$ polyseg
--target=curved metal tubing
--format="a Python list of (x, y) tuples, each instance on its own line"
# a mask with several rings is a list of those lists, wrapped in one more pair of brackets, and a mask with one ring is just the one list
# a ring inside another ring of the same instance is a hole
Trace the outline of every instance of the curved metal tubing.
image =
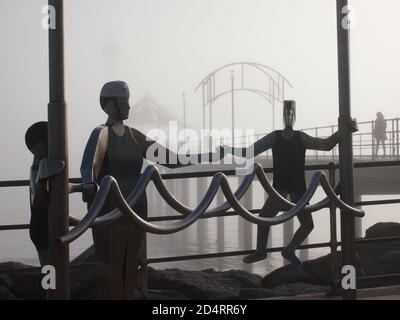
[[(259, 217), (249, 212), (241, 205), (230, 187), (226, 176), (222, 173), (218, 173), (214, 176), (206, 193), (198, 206), (181, 220), (169, 225), (158, 225), (150, 223), (138, 216), (131, 208), (129, 203), (125, 200), (120, 191), (118, 184), (114, 178), (110, 176), (106, 176), (102, 181), (97, 195), (88, 213), (76, 227), (60, 238), (63, 243), (68, 243), (76, 239), (88, 229), (95, 222), (101, 221), (101, 218), (96, 218), (104, 204), (107, 195), (111, 193), (112, 197), (120, 211), (117, 208), (107, 215), (114, 213), (114, 216), (102, 221), (104, 223), (113, 221), (121, 217), (118, 215), (121, 214), (131, 221), (137, 224), (146, 231), (151, 233), (162, 234), (174, 233), (184, 229), (192, 224), (204, 214), (214, 198), (220, 186), (229, 204), (244, 218), (249, 221), (258, 224), (268, 224), (273, 225), (282, 223), (292, 218), (303, 210), (315, 210), (327, 201), (324, 200), (313, 206), (307, 206), (320, 182), (328, 197), (333, 201), (336, 206), (347, 213), (360, 217), (364, 216), (364, 211), (353, 208), (342, 202), (330, 185), (326, 176), (323, 172), (318, 172), (314, 174), (307, 190), (299, 202), (295, 205), (283, 198), (270, 184), (262, 168), (259, 164), (255, 164), (252, 173), (245, 178), (238, 191), (246, 191), (256, 173), (265, 190), (273, 197), (290, 209), (283, 214), (272, 218), (265, 218)], [(186, 210), (190, 209), (183, 205), (170, 194), (163, 183), (158, 170), (150, 169), (144, 175), (143, 181), (136, 186), (129, 196), (129, 200), (136, 201), (145, 189), (153, 174), (158, 178), (159, 182), (164, 189), (161, 194), (165, 192), (166, 196), (169, 200), (177, 203)]]
[[(157, 190), (162, 197), (174, 210), (183, 215), (189, 215), (195, 210), (181, 203), (167, 188), (161, 176), (157, 167), (153, 166), (150, 166), (146, 168), (134, 189), (129, 195), (126, 200), (129, 205), (133, 206), (142, 194), (151, 180), (152, 180)], [(247, 175), (234, 194), (236, 198), (240, 200), (249, 188), (255, 175), (255, 169), (251, 174)], [(97, 219), (96, 220), (94, 225), (107, 224), (122, 216), (122, 212), (117, 208)], [(221, 215), (232, 207), (229, 202), (225, 201), (224, 203), (210, 210), (205, 212), (204, 217), (208, 217), (212, 215)]]
[(260, 217), (255, 215), (250, 212), (240, 204), (238, 200), (234, 198), (229, 185), (226, 179), (223, 180), (221, 186), (225, 196), (230, 202), (237, 213), (245, 219), (253, 223), (258, 224), (262, 224), (275, 225), (283, 223), (289, 220), (295, 216), (304, 209), (315, 193), (318, 187), (321, 178), (322, 172), (316, 172), (313, 176), (307, 190), (297, 204), (284, 213), (278, 216), (269, 218)]

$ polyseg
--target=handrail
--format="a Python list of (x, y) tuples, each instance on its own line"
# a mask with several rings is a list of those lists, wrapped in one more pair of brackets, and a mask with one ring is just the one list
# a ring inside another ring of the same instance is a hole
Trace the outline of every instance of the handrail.
[[(168, 190), (163, 183), (158, 169), (153, 166), (147, 168), (136, 186), (129, 196), (129, 202), (135, 203), (143, 193), (150, 180), (155, 178), (157, 189), (164, 198), (169, 200), (174, 209), (180, 208), (187, 214), (184, 219), (169, 225), (158, 225), (150, 223), (139, 216), (131, 209), (130, 205), (124, 198), (115, 179), (107, 175), (101, 182), (100, 187), (95, 199), (88, 212), (79, 224), (73, 229), (61, 237), (61, 242), (65, 244), (74, 240), (84, 233), (90, 226), (103, 223), (109, 223), (124, 216), (129, 220), (137, 224), (147, 232), (161, 234), (173, 233), (184, 229), (192, 224), (204, 214), (214, 198), (219, 188), (221, 188), (228, 201), (207, 213), (222, 213), (232, 206), (242, 217), (256, 224), (278, 224), (287, 221), (303, 210), (310, 210), (319, 208), (319, 206), (306, 206), (311, 199), (320, 183), (327, 195), (333, 203), (347, 213), (360, 217), (364, 216), (364, 211), (350, 207), (339, 199), (329, 183), (324, 173), (320, 172), (315, 173), (306, 192), (296, 205), (286, 200), (272, 187), (260, 164), (255, 163), (252, 171), (244, 180), (236, 193), (245, 193), (251, 184), (256, 173), (261, 184), (267, 193), (290, 210), (278, 217), (272, 218), (262, 218), (256, 216), (242, 207), (230, 187), (226, 176), (219, 172), (214, 176), (206, 193), (197, 207), (192, 211), (177, 200)], [(119, 209), (115, 209), (102, 218), (96, 219), (105, 203), (109, 193)]]

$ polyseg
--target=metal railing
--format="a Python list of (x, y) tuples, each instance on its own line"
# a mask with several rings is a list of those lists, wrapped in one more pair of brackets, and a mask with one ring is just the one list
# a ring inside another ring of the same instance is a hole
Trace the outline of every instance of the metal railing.
[[(377, 153), (377, 143), (373, 133), (375, 126), (375, 120), (359, 122), (359, 131), (353, 134), (353, 153), (355, 159), (370, 160), (374, 160), (385, 155), (389, 159), (393, 159), (400, 160), (399, 127), (400, 118), (393, 118), (389, 119), (385, 119), (386, 127), (385, 134), (387, 138), (385, 142), (385, 153), (381, 144)], [(232, 137), (226, 137), (212, 138), (211, 143), (213, 147), (221, 145), (229, 145), (235, 147), (245, 147), (250, 145), (264, 137), (267, 133), (243, 136), (235, 136), (234, 145), (232, 145)], [(326, 138), (338, 130), (338, 124), (333, 125), (323, 126), (302, 129), (298, 130), (308, 134), (313, 137)], [(337, 146), (330, 151), (308, 151), (306, 155), (309, 159), (336, 160), (339, 154)], [(210, 144), (210, 139), (206, 138), (201, 141), (188, 144), (192, 151), (200, 152), (200, 147), (208, 148)], [(267, 151), (259, 155), (269, 157), (272, 153)]]
[[(175, 232), (184, 228), (198, 219), (208, 219), (216, 217), (226, 217), (240, 215), (256, 224), (262, 223), (275, 224), (288, 220), (295, 216), (297, 212), (305, 207), (312, 211), (318, 210), (322, 208), (330, 208), (330, 242), (303, 245), (298, 249), (330, 248), (332, 256), (332, 265), (331, 276), (333, 289), (337, 290), (338, 280), (337, 249), (341, 246), (341, 242), (337, 241), (336, 227), (337, 223), (336, 209), (338, 205), (343, 205), (338, 198), (334, 203), (327, 198), (312, 206), (305, 206), (315, 191), (319, 181), (324, 181), (323, 174), (315, 175), (310, 184), (309, 190), (299, 205), (294, 205), (276, 194), (266, 178), (265, 173), (271, 173), (272, 169), (255, 166), (255, 170), (243, 182), (236, 192), (232, 192), (224, 176), (236, 175), (234, 170), (185, 173), (175, 173), (158, 175), (156, 170), (150, 169), (145, 172), (142, 181), (148, 181), (136, 188), (126, 200), (120, 197), (116, 203), (124, 210), (117, 209), (103, 217), (97, 218), (96, 224), (109, 223), (123, 214), (132, 215), (129, 204), (135, 202), (150, 180), (155, 183), (164, 199), (182, 214), (164, 217), (149, 217), (145, 222), (133, 217), (134, 222), (140, 224), (148, 231), (158, 233), (168, 233)], [(194, 218), (193, 214), (195, 210), (189, 208), (177, 201), (174, 197), (165, 187), (161, 180), (195, 178), (198, 177), (215, 177), (207, 195), (197, 209)], [(241, 206), (237, 200), (243, 196), (255, 176), (264, 183), (264, 189), (278, 200), (289, 211), (279, 217), (271, 219), (260, 218), (255, 216), (260, 210), (247, 210)], [(253, 252), (255, 250), (244, 250), (240, 251), (220, 252), (204, 254), (151, 258), (146, 257), (142, 263), (146, 266), (153, 263), (159, 263), (210, 258), (214, 258), (243, 255)], [(66, 243), (74, 240), (87, 228), (92, 226), (101, 203), (97, 203), (89, 214), (81, 221), (71, 216), (71, 225), (81, 225), (62, 237), (62, 241)], [(305, 170), (328, 170), (329, 184), (327, 179), (323, 184), (331, 197), (335, 198), (333, 191), (329, 186), (333, 186), (335, 182), (335, 172), (338, 166), (332, 163), (328, 165), (319, 165), (307, 166)], [(228, 201), (214, 209), (205, 212), (211, 202), (210, 195), (215, 194), (220, 184), (223, 189)], [(383, 162), (369, 162), (355, 163), (355, 168), (362, 168), (396, 166), (400, 165), (400, 161), (387, 161)], [(382, 205), (392, 203), (400, 203), (400, 199), (357, 202), (355, 206)], [(28, 186), (28, 181), (24, 180), (0, 182), (0, 187), (13, 187)], [(114, 194), (118, 194), (112, 179), (108, 179), (102, 185), (99, 199), (103, 198), (102, 194), (106, 194), (109, 189), (114, 187)], [(357, 239), (356, 243), (365, 243), (400, 240), (400, 237), (389, 237), (391, 238), (367, 239)], [(0, 230), (18, 230), (30, 228), (28, 224), (0, 226)], [(158, 221), (177, 221), (172, 228), (163, 226), (163, 230), (158, 230), (158, 226), (153, 223)], [(280, 251), (282, 247), (267, 248), (268, 253)], [(70, 183), (80, 183), (80, 179), (71, 179)], [(359, 278), (364, 281), (377, 276)], [(400, 275), (384, 275), (384, 277), (396, 277)], [(234, 210), (228, 210), (231, 204)], [(343, 208), (351, 211), (353, 208)], [(353, 213), (360, 213), (360, 211), (353, 211)], [(73, 191), (79, 191), (78, 187)], [(144, 272), (143, 277), (147, 278)], [(146, 293), (146, 286), (143, 292)]]

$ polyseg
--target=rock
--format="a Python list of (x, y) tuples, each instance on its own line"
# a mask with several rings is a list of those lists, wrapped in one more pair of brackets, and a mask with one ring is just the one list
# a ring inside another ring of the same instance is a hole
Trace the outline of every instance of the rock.
[(15, 300), (16, 298), (9, 288), (10, 288), (12, 284), (10, 278), (3, 274), (0, 274), (0, 300)]
[[(189, 298), (183, 295), (177, 291), (175, 290), (149, 290), (147, 299), (152, 300), (189, 300)], [(137, 299), (142, 300), (143, 298), (139, 295), (138, 294)]]
[[(360, 276), (367, 276), (400, 273), (400, 240), (375, 243), (358, 244), (357, 249), (357, 274)], [(278, 269), (265, 276), (262, 282), (263, 287), (268, 288), (275, 288), (287, 284), (301, 282), (321, 286), (329, 286), (331, 282), (331, 254), (316, 259), (303, 262), (303, 269), (297, 270), (289, 265)], [(379, 223), (369, 228), (366, 232), (366, 239), (385, 237), (389, 237), (400, 236), (400, 223)], [(360, 282), (359, 287), (367, 287), (394, 284), (400, 284), (400, 281), (392, 279), (377, 279)], [(338, 265), (341, 266), (341, 254), (339, 250), (338, 255)]]
[(201, 271), (184, 271), (177, 269), (156, 270), (149, 267), (149, 288), (159, 289), (164, 290), (172, 288), (181, 294), (191, 299), (236, 299), (239, 295), (240, 289), (249, 287), (254, 288), (261, 287), (261, 277), (242, 271), (235, 270), (222, 272), (217, 272), (213, 269), (209, 269)]
[(242, 299), (255, 299), (268, 298), (275, 297), (275, 291), (274, 289), (262, 288), (244, 288), (239, 291), (239, 298)]
[(331, 282), (331, 254), (312, 260), (303, 262), (303, 269), (296, 269), (290, 265), (287, 265), (281, 268), (275, 270), (264, 277), (262, 281), (262, 286), (266, 288), (274, 288), (285, 284), (298, 283), (305, 283), (322, 286), (329, 286)]
[(312, 285), (308, 283), (300, 283), (296, 283), (284, 284), (284, 285), (273, 288), (275, 289), (261, 288), (248, 288), (240, 290), (240, 295), (238, 296), (242, 299), (256, 299), (278, 297), (286, 297), (298, 295), (303, 294), (310, 294), (324, 292), (328, 292), (330, 288), (325, 286)]
[(71, 265), (71, 299), (76, 300), (86, 300), (95, 299), (96, 295), (96, 263), (91, 264), (77, 265)]
[(0, 286), (0, 300), (15, 300), (16, 298), (12, 292), (10, 291), (8, 287), (1, 285)]
[(40, 268), (27, 265), (21, 263), (13, 262), (0, 263), (0, 274), (6, 277), (8, 282), (6, 286), (8, 289), (16, 298), (26, 300), (39, 300), (44, 299), (46, 295), (45, 291), (41, 288), (41, 277)]
[[(388, 241), (371, 243), (357, 244), (357, 250), (362, 260), (366, 260), (378, 257), (388, 252), (393, 251), (400, 250), (400, 240), (396, 240), (392, 241)], [(367, 229), (366, 232), (365, 239), (381, 238), (386, 237), (396, 237), (400, 236), (400, 224), (391, 222), (378, 223)]]
[[(148, 276), (149, 299), (248, 299), (295, 295), (328, 291), (331, 280), (331, 255), (326, 255), (317, 259), (305, 261), (301, 270), (295, 269), (290, 265), (277, 269), (263, 278), (240, 270), (218, 272), (213, 269), (208, 269), (201, 271), (187, 271), (175, 269), (158, 270), (148, 267)], [(39, 268), (13, 262), (0, 263), (0, 299), (44, 299), (46, 295), (45, 291), (41, 288), (42, 275)], [(400, 273), (400, 241), (383, 242), (358, 245), (359, 266), (357, 275), (362, 275), (361, 270), (367, 275), (377, 275), (393, 273)], [(95, 299), (96, 285), (96, 263), (86, 263), (82, 265), (71, 264), (71, 299)], [(366, 238), (400, 236), (400, 223), (378, 223), (366, 231)], [(400, 284), (400, 280), (390, 279), (376, 279), (360, 282), (359, 288), (371, 286), (382, 286), (392, 284)], [(88, 262), (92, 260), (93, 253), (90, 248), (76, 260)], [(340, 251), (337, 258), (340, 259)]]

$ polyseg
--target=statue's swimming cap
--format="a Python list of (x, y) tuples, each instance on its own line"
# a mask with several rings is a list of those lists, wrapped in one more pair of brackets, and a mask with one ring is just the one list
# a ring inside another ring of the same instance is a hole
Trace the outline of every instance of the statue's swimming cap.
[(48, 124), (46, 121), (42, 121), (34, 124), (29, 127), (25, 135), (25, 143), (29, 150), (31, 150), (33, 146), (37, 143), (42, 142), (47, 146), (47, 136)]
[(121, 81), (110, 81), (112, 82), (107, 82), (102, 88), (101, 90), (100, 97), (110, 97), (108, 98), (116, 97), (120, 97), (127, 98), (127, 100), (130, 96), (130, 93), (128, 85), (125, 82)]

